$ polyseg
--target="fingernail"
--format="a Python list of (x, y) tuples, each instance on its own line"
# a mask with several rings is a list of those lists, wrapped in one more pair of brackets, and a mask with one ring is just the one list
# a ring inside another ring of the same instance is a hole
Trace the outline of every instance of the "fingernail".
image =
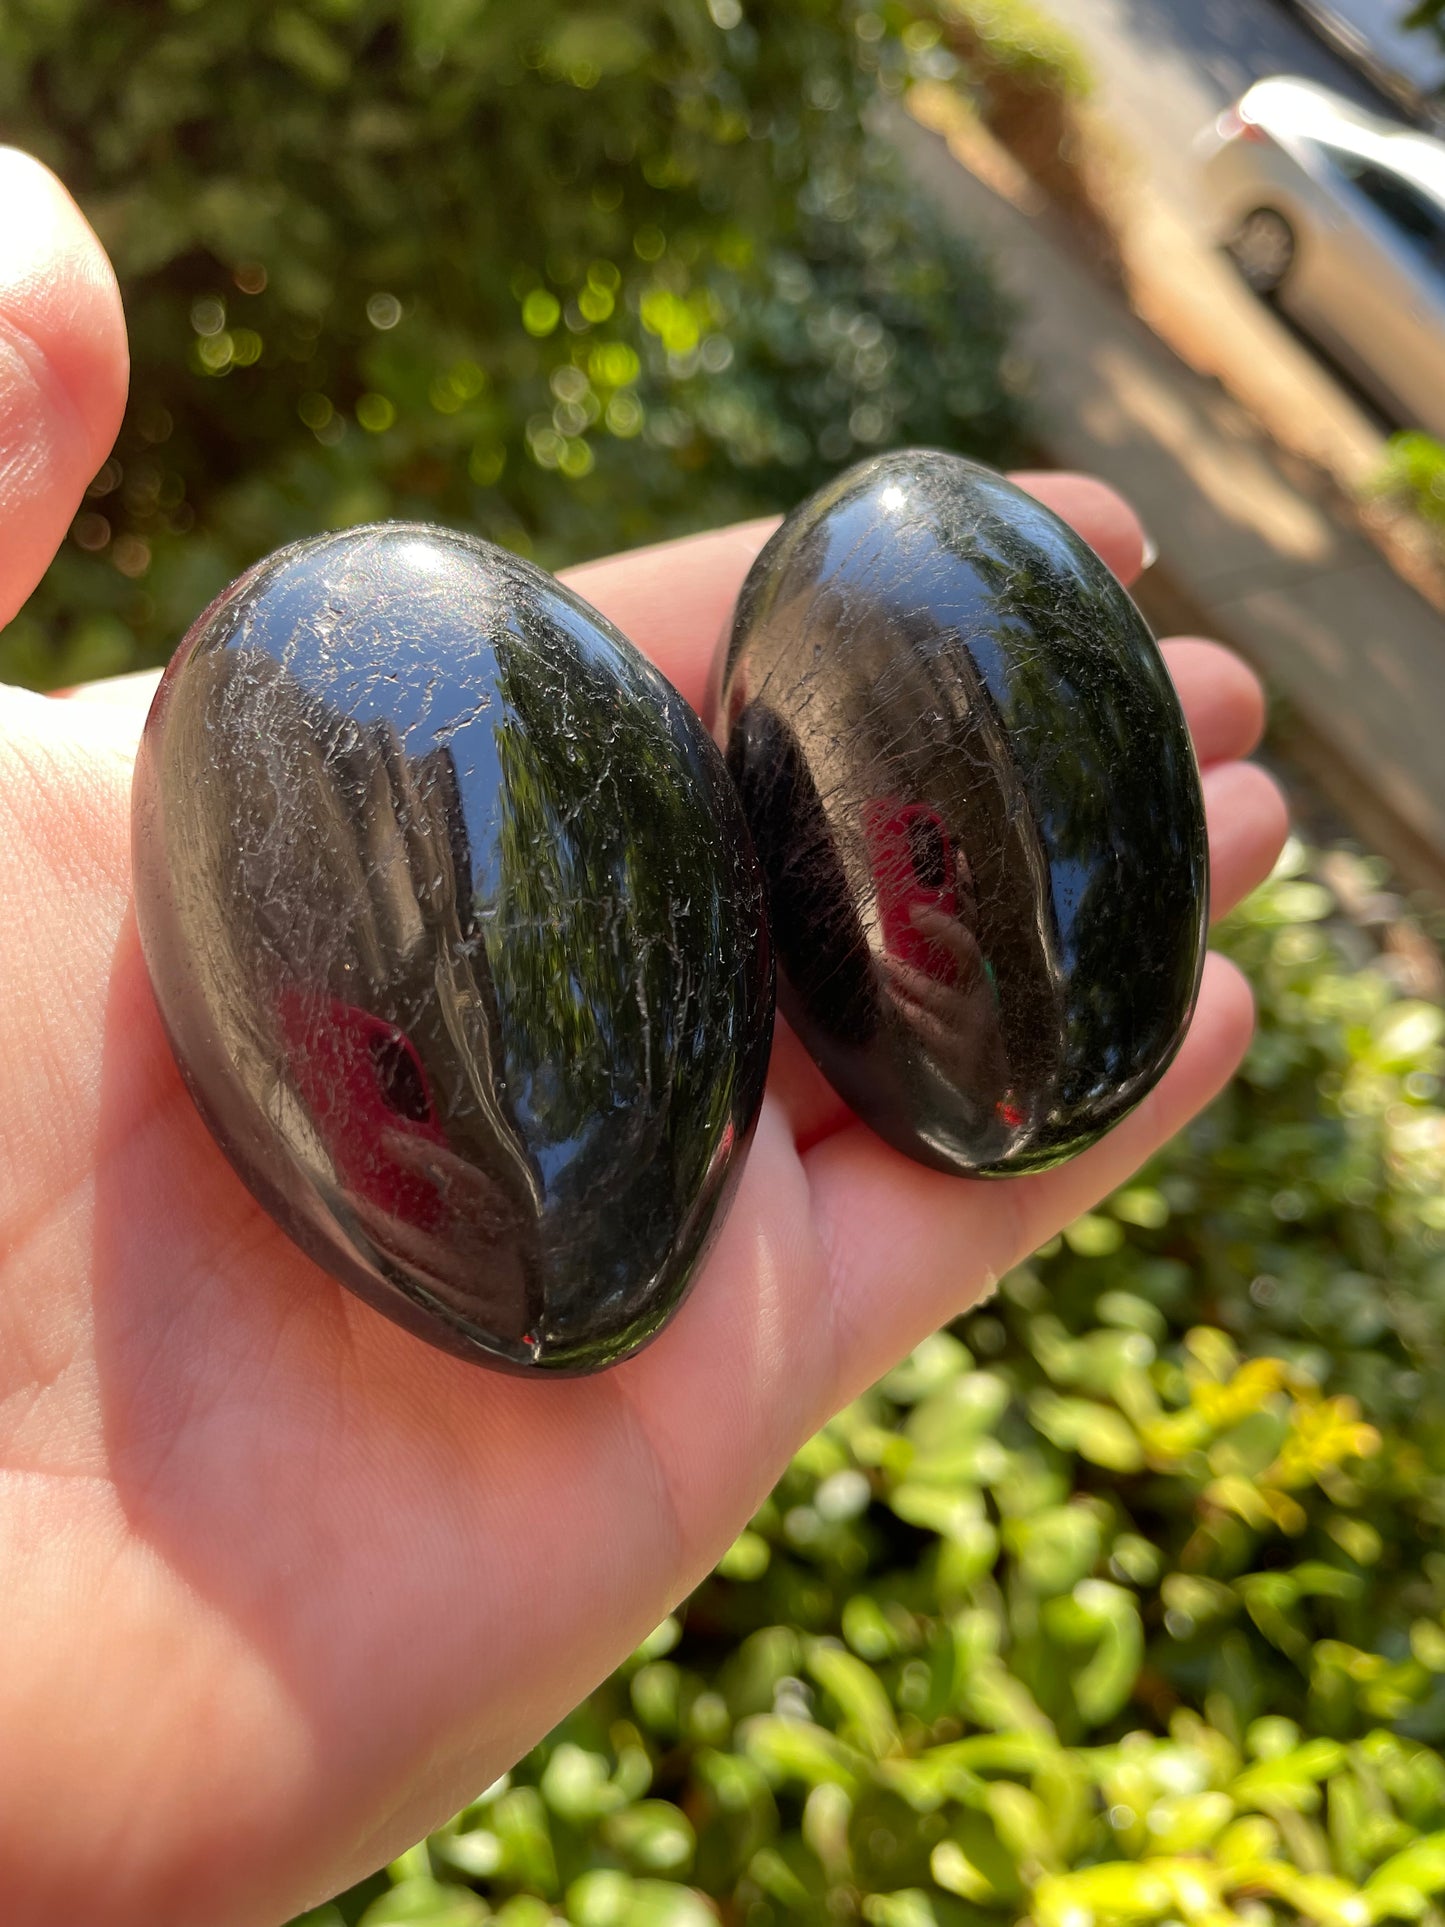
[(1151, 568), (1159, 559), (1159, 547), (1149, 530), (1141, 525), (1142, 543), (1143, 542), (1140, 566), (1141, 574)]

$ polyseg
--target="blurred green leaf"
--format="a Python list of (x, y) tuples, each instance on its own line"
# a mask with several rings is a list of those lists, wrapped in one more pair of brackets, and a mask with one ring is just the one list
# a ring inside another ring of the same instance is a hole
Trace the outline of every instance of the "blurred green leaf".
[(863, 1661), (833, 1642), (818, 1640), (811, 1643), (806, 1658), (807, 1669), (839, 1707), (844, 1732), (876, 1760), (897, 1748), (899, 1736), (890, 1700), (879, 1679)]

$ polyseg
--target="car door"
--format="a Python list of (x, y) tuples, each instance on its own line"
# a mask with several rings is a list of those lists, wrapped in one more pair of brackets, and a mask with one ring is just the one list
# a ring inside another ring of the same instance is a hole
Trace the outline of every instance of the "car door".
[(1330, 270), (1312, 288), (1321, 317), (1367, 384), (1398, 413), (1437, 434), (1445, 435), (1445, 208), (1377, 157), (1334, 147), (1325, 156), (1338, 181), (1343, 219), (1330, 236)]

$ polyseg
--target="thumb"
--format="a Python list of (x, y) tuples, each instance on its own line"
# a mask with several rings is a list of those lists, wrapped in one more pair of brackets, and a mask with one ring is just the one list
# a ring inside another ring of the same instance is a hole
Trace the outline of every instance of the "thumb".
[(113, 271), (95, 235), (66, 190), (45, 166), (17, 149), (0, 147), (0, 432), (0, 622), (9, 622), (38, 582), (63, 538), (88, 483), (105, 460), (119, 429), (128, 381), (128, 358), (120, 297)]

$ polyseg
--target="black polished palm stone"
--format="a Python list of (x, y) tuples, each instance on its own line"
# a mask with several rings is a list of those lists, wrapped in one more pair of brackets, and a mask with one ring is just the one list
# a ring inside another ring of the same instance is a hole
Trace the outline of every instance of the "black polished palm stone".
[(771, 1035), (774, 979), (758, 869), (722, 758), (690, 708), (602, 616), (537, 568), (484, 543), (438, 529), (398, 523), (300, 542), (251, 569), (198, 620), (167, 670), (146, 725), (134, 787), (134, 864), (140, 936), (166, 1028), (197, 1105), (241, 1177), (295, 1240), (343, 1283), (427, 1341), (470, 1358), (520, 1370), (586, 1371), (614, 1362), (650, 1339), (680, 1302), (739, 1175), (761, 1098)]
[(1050, 510), (994, 472), (946, 453), (911, 450), (858, 465), (789, 515), (746, 579), (720, 663), (715, 720), (765, 874), (782, 1009), (842, 1098), (887, 1141), (929, 1165), (962, 1173), (1008, 1174), (1044, 1168), (1084, 1149), (1125, 1116), (1156, 1082), (1180, 1046), (1197, 994), (1206, 928), (1207, 848), (1199, 775), (1178, 700), (1154, 641), (1130, 598), (1094, 552)]

